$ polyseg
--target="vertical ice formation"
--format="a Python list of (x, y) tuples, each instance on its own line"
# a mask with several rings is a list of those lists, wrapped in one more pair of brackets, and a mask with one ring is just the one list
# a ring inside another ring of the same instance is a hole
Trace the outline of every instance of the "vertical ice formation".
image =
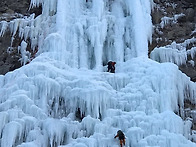
[(0, 36), (2, 37), (4, 34), (8, 26), (6, 21), (1, 21), (0, 25), (1, 27)]
[(151, 16), (150, 18), (151, 5), (150, 1), (122, 1), (118, 0), (114, 1), (107, 0), (105, 1), (99, 0), (75, 2), (76, 1), (67, 1), (59, 0), (57, 6), (57, 21), (56, 25), (58, 33), (60, 34), (65, 41), (65, 49), (72, 53), (68, 60), (72, 61), (71, 66), (74, 67), (79, 68), (83, 67), (91, 69), (97, 69), (98, 71), (102, 70), (101, 66), (109, 60), (114, 60), (118, 62), (123, 62), (134, 57), (143, 56), (147, 56), (147, 50), (148, 42), (151, 38)]
[[(30, 38), (31, 44), (31, 48), (34, 50), (37, 46), (39, 51), (38, 54), (43, 52), (44, 39), (51, 33), (57, 33), (61, 36), (55, 35), (62, 38), (61, 39), (64, 43), (63, 47), (64, 53), (61, 53), (59, 59), (62, 60), (61, 56), (68, 56), (69, 63), (70, 67), (81, 68), (95, 69), (102, 72), (102, 65), (106, 63), (109, 60), (114, 60), (118, 62), (123, 62), (134, 57), (143, 56), (147, 57), (148, 43), (151, 39), (151, 33), (152, 27), (150, 14), (151, 10), (151, 0), (131, 1), (127, 0), (123, 1), (119, 0), (112, 1), (108, 0), (90, 0), (87, 2), (83, 0), (79, 2), (75, 0), (70, 1), (66, 0), (58, 0), (60, 1), (50, 0), (45, 1), (39, 0), (32, 0), (30, 8), (42, 5), (43, 10), (41, 15), (35, 18), (34, 15), (20, 19), (16, 19), (8, 23), (6, 22), (1, 22), (1, 30), (0, 35), (2, 36), (8, 27), (12, 33), (12, 42), (17, 31), (19, 31), (19, 37), (25, 41)], [(60, 52), (51, 46), (47, 51)], [(67, 50), (70, 54), (66, 53)]]
[(28, 44), (24, 41), (22, 41), (21, 44), (21, 46), (18, 46), (18, 50), (21, 54), (21, 56), (22, 56), (20, 60), (21, 62), (21, 64), (25, 65), (25, 64), (31, 60), (29, 60), (30, 56), (30, 52), (28, 51), (26, 51), (27, 45)]
[[(32, 48), (38, 46), (40, 55), (29, 64), (9, 73), (4, 76), (0, 76), (0, 147), (10, 147), (14, 146), (21, 147), (46, 147), (44, 146), (53, 147), (61, 146), (68, 147), (96, 147), (107, 146), (118, 147), (118, 141), (113, 139), (114, 135), (118, 129), (122, 129), (126, 136), (126, 146), (161, 146), (166, 147), (181, 146), (194, 147), (196, 144), (187, 139), (193, 139), (191, 133), (191, 121), (187, 120), (182, 120), (176, 113), (183, 116), (183, 102), (186, 98), (195, 103), (196, 89), (194, 83), (190, 82), (189, 78), (182, 74), (174, 64), (166, 63), (158, 63), (147, 58), (147, 41), (150, 40), (151, 32), (150, 8), (151, 4), (150, 0), (79, 0), (31, 0), (31, 7), (42, 5), (43, 10), (42, 15), (32, 19), (28, 18), (21, 20), (15, 20), (8, 24), (14, 35), (18, 27), (21, 36), (30, 37)], [(117, 69), (115, 74), (101, 72), (103, 63), (107, 62), (109, 59), (117, 61)], [(25, 39), (21, 45), (20, 49), (25, 58), (27, 56)], [(7, 25), (4, 21), (3, 30), (2, 35)]]

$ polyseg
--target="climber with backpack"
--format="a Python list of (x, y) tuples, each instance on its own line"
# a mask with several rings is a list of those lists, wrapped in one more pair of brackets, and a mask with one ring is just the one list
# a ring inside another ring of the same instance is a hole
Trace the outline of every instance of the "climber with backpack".
[(108, 64), (108, 68), (107, 72), (114, 73), (115, 73), (115, 66), (116, 62), (109, 61)]
[(118, 129), (117, 134), (114, 138), (118, 137), (120, 142), (120, 146), (123, 147), (124, 144), (125, 146), (125, 137), (124, 133), (120, 130), (119, 131)]

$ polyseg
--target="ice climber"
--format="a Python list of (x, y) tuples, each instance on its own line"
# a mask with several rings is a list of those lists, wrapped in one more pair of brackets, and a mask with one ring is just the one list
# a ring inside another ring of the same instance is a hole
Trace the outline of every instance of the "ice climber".
[(109, 61), (108, 64), (108, 68), (107, 72), (115, 73), (115, 66), (116, 62)]
[(118, 137), (120, 141), (120, 146), (123, 147), (121, 146), (125, 145), (125, 137), (124, 133), (120, 130), (119, 131), (118, 129), (117, 134), (114, 138)]

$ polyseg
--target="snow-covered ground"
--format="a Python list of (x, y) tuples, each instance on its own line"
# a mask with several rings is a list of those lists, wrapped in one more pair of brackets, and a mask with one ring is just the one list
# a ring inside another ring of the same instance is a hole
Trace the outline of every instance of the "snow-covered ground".
[[(152, 28), (150, 13), (152, 4), (152, 0), (142, 0), (138, 1), (122, 0), (84, 0), (79, 1), (57, 0), (59, 1), (50, 0), (46, 1), (32, 0), (32, 6), (38, 6), (41, 2), (43, 6), (43, 13), (37, 18), (16, 20), (19, 23), (12, 27), (13, 32), (21, 31), (21, 36), (24, 40), (19, 49), (23, 54), (21, 61), (25, 64), (29, 59), (25, 47), (25, 38), (29, 37), (32, 42), (32, 50), (38, 45), (38, 49), (37, 57), (28, 64), (12, 72), (0, 77), (0, 143), (1, 147), (10, 147), (14, 146), (21, 147), (54, 147), (58, 146), (65, 147), (118, 147), (119, 143), (118, 139), (114, 139), (116, 132), (120, 129), (126, 134), (126, 147), (143, 147), (150, 146), (173, 147), (194, 147), (196, 144), (190, 141), (196, 139), (191, 130), (191, 120), (183, 120), (179, 115), (183, 117), (184, 100), (187, 99), (195, 104), (196, 86), (186, 75), (179, 71), (177, 66), (172, 63), (159, 63), (147, 58), (148, 42), (151, 38)], [(109, 59), (117, 62), (115, 74), (106, 72), (106, 64)], [(3, 32), (6, 30), (4, 26), (12, 26), (4, 22)], [(82, 120), (75, 116), (80, 113)]]

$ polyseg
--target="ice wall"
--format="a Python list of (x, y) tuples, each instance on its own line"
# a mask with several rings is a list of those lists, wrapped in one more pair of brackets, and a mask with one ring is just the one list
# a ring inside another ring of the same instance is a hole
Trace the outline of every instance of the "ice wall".
[(58, 32), (62, 37), (65, 41), (65, 49), (71, 53), (69, 60), (72, 62), (70, 66), (78, 68), (84, 67), (90, 69), (96, 69), (100, 71), (102, 70), (102, 65), (105, 64), (109, 60), (114, 60), (118, 62), (123, 62), (134, 57), (143, 56), (147, 56), (147, 47), (148, 42), (151, 38), (151, 29), (152, 29), (150, 13), (151, 11), (151, 5), (150, 1), (123, 1), (119, 0), (113, 1), (108, 0), (102, 1), (103, 0), (83, 1), (78, 2), (72, 1), (67, 1), (59, 0), (57, 6), (57, 22), (56, 24)]
[(127, 146), (162, 146), (166, 147), (179, 146), (196, 146), (186, 139), (191, 139), (190, 130), (192, 123), (188, 120), (183, 121), (176, 113), (183, 116), (183, 100), (189, 99), (195, 102), (195, 84), (190, 82), (189, 78), (182, 74), (174, 64), (167, 63), (161, 64), (143, 57), (139, 58), (135, 58), (124, 63), (119, 64), (115, 75), (107, 72), (97, 72), (92, 70), (71, 68), (62, 62), (49, 58), (47, 54), (42, 54), (29, 64), (19, 69), (0, 77), (1, 84), (0, 91), (0, 121), (0, 131), (2, 135), (0, 143), (2, 147), (7, 147), (16, 146), (20, 147), (27, 146), (48, 146), (55, 147), (59, 145), (64, 146), (91, 146), (95, 147), (106, 146), (118, 146), (118, 141), (113, 139), (114, 135), (118, 129), (122, 129), (126, 136), (126, 140)]
[[(113, 60), (117, 62), (124, 62), (134, 57), (143, 56), (147, 57), (148, 47), (148, 43), (151, 39), (152, 29), (151, 17), (150, 17), (152, 1), (150, 0), (133, 1), (125, 0), (126, 1), (118, 0), (91, 0), (87, 1), (83, 0), (79, 2), (75, 0), (70, 1), (68, 0), (58, 0), (60, 1), (50, 0), (45, 1), (39, 0), (31, 0), (31, 7), (42, 5), (43, 10), (41, 15), (35, 18), (34, 15), (20, 19), (16, 19), (10, 22), (0, 22), (0, 35), (1, 37), (8, 28), (12, 33), (12, 42), (17, 31), (19, 31), (19, 37), (25, 41), (30, 38), (32, 49), (38, 48), (38, 54), (45, 52), (58, 52), (60, 51), (52, 46), (45, 49), (44, 40), (48, 35), (54, 33), (59, 35), (54, 35), (52, 37), (47, 39), (46, 44), (54, 39), (54, 36), (59, 36), (56, 39), (62, 40), (63, 45), (56, 42), (57, 46), (61, 46), (61, 51), (64, 51), (59, 55), (54, 57), (57, 59), (62, 60), (62, 56), (68, 56), (69, 63), (70, 67), (81, 68), (95, 69), (102, 72), (102, 65), (107, 63), (109, 60)], [(27, 61), (25, 59), (21, 59), (21, 61)], [(25, 62), (21, 64), (26, 64)]]

